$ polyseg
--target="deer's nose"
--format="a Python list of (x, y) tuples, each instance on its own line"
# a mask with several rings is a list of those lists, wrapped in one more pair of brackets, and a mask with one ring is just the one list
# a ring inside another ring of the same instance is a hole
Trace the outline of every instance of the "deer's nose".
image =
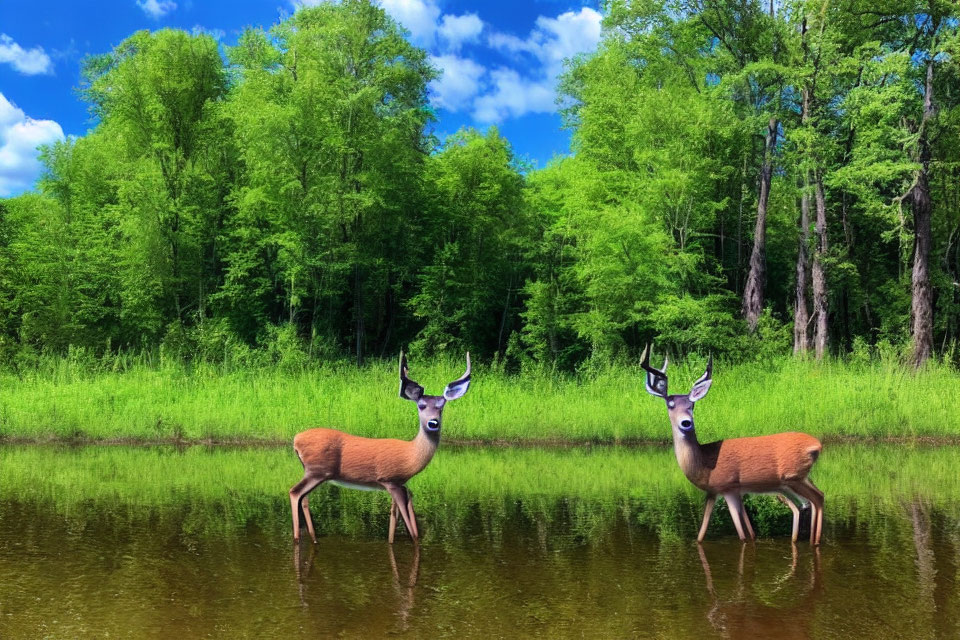
[(692, 429), (693, 425), (693, 421), (690, 419), (682, 419), (679, 424), (681, 429), (686, 431)]
[(435, 430), (439, 429), (440, 423), (441, 422), (437, 419), (432, 419), (428, 421), (427, 426), (430, 430)]

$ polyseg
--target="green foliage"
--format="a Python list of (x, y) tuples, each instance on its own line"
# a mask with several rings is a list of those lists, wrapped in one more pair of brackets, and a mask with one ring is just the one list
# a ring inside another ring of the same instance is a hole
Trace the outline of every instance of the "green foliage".
[[(349, 356), (359, 364), (408, 348), (417, 356), (471, 353), (502, 371), (602, 371), (614, 363), (630, 363), (651, 339), (677, 353), (715, 353), (739, 361), (768, 361), (788, 352), (795, 307), (801, 195), (812, 195), (811, 176), (823, 179), (827, 247), (818, 256), (826, 270), (828, 326), (833, 354), (910, 341), (913, 234), (908, 195), (921, 170), (920, 149), (928, 144), (933, 236), (931, 263), (935, 341), (944, 356), (956, 358), (960, 323), (960, 110), (958, 10), (953, 2), (790, 0), (773, 6), (754, 0), (609, 2), (598, 51), (568, 61), (558, 97), (575, 153), (535, 170), (521, 164), (498, 129), (462, 130), (440, 141), (430, 133), (429, 84), (439, 73), (384, 10), (370, 0), (347, 0), (299, 9), (267, 30), (250, 28), (222, 56), (213, 38), (172, 29), (136, 32), (109, 52), (84, 60), (81, 92), (97, 121), (90, 133), (42, 149), (45, 172), (35, 192), (0, 202), (0, 363), (23, 370), (76, 348), (106, 358), (142, 353), (187, 366), (244, 367), (273, 362), (290, 372)], [(772, 117), (778, 124), (765, 226), (765, 313), (756, 332), (749, 334), (740, 312), (755, 230), (764, 133)], [(933, 72), (934, 117), (922, 120), (927, 66)]]
[(508, 142), (492, 126), (486, 134), (467, 129), (449, 137), (440, 151), (429, 158), (424, 176), (427, 185), (426, 216), (417, 234), (424, 262), (420, 268), (417, 287), (407, 304), (424, 325), (411, 347), (416, 355), (468, 349), (485, 353), (503, 353), (516, 314), (517, 292), (528, 273), (522, 262), (522, 250), (533, 226), (527, 221), (528, 211), (523, 205), (523, 179), (519, 174)]
[(251, 342), (267, 324), (289, 323), (308, 336), (335, 337), (359, 359), (369, 346), (395, 346), (396, 289), (409, 286), (414, 274), (409, 266), (432, 246), (417, 247), (418, 236), (429, 223), (420, 206), (420, 180), (429, 145), (423, 129), (431, 116), (426, 104), (426, 84), (434, 75), (424, 52), (405, 41), (397, 25), (381, 9), (367, 2), (353, 1), (300, 10), (266, 34), (251, 29), (230, 53), (238, 77), (224, 110), (235, 131), (240, 167), (228, 200), (237, 210), (225, 223), (223, 259), (225, 271), (221, 289), (213, 297), (218, 311), (226, 315), (239, 335)]

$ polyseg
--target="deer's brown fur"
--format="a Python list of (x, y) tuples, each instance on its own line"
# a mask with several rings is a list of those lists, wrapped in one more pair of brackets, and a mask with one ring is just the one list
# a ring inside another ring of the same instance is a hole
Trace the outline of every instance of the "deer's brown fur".
[(381, 490), (384, 482), (403, 484), (423, 470), (431, 460), (438, 446), (439, 438), (432, 438), (421, 430), (412, 441), (360, 437), (329, 428), (315, 428), (300, 433), (294, 438), (293, 447), (304, 466), (305, 473), (327, 480), (339, 481)]
[(787, 432), (771, 435), (728, 439), (695, 446), (681, 445), (676, 449), (679, 463), (686, 477), (700, 489), (714, 493), (722, 493), (738, 488), (743, 492), (775, 491), (786, 482), (803, 480), (807, 477), (822, 448), (820, 441), (807, 434), (796, 432)]

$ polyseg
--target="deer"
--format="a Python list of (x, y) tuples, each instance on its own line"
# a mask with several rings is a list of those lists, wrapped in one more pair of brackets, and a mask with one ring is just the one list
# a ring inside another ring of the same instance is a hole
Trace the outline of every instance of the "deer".
[(680, 468), (690, 482), (705, 492), (707, 496), (703, 518), (697, 539), (701, 544), (705, 536), (717, 496), (724, 496), (740, 541), (757, 538), (742, 503), (742, 495), (749, 493), (767, 493), (775, 495), (790, 508), (793, 514), (792, 542), (796, 542), (799, 529), (799, 509), (784, 493), (808, 502), (811, 510), (810, 545), (820, 545), (824, 500), (824, 495), (807, 476), (819, 456), (823, 447), (818, 439), (805, 433), (787, 432), (770, 435), (720, 440), (704, 444), (698, 442), (693, 415), (695, 403), (704, 398), (711, 387), (713, 359), (709, 357), (705, 372), (693, 385), (688, 394), (668, 395), (667, 357), (661, 370), (651, 367), (649, 361), (651, 348), (647, 345), (641, 359), (641, 366), (646, 372), (645, 387), (648, 393), (665, 400), (672, 431), (675, 454)]
[(424, 395), (424, 387), (408, 378), (407, 359), (401, 351), (399, 364), (400, 398), (417, 403), (420, 430), (412, 440), (360, 437), (331, 428), (316, 428), (303, 431), (294, 437), (293, 448), (304, 468), (303, 478), (289, 490), (293, 524), (293, 540), (298, 543), (300, 536), (299, 512), (302, 511), (311, 538), (316, 545), (317, 540), (308, 505), (308, 494), (326, 481), (342, 487), (364, 490), (386, 490), (392, 499), (388, 537), (389, 544), (393, 544), (398, 513), (415, 543), (419, 536), (413, 505), (413, 493), (404, 485), (429, 464), (439, 445), (444, 407), (447, 402), (462, 397), (468, 390), (472, 378), (469, 351), (466, 355), (466, 371), (461, 377), (447, 384), (441, 396)]

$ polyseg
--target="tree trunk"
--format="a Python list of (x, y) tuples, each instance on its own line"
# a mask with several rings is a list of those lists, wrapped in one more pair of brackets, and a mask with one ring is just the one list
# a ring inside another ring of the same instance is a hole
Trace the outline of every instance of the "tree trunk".
[(915, 367), (921, 367), (932, 353), (933, 341), (933, 309), (929, 267), (932, 240), (931, 227), (931, 200), (928, 176), (931, 153), (929, 138), (929, 124), (934, 114), (933, 101), (933, 68), (934, 60), (932, 54), (927, 65), (924, 100), (924, 109), (919, 140), (919, 157), (921, 168), (910, 197), (913, 211), (915, 233), (912, 278), (912, 307), (911, 311), (913, 343), (912, 354), (912, 362)]
[[(795, 314), (794, 329), (794, 354), (805, 354), (811, 345), (808, 331), (810, 318), (807, 303), (807, 288), (809, 284), (808, 272), (810, 267), (809, 263), (810, 209), (810, 186), (809, 173), (804, 170), (801, 197), (801, 213), (799, 225), (798, 244), (798, 254), (796, 268)], [(810, 104), (810, 90), (805, 84), (802, 90), (802, 104), (801, 123), (805, 126), (809, 118)], [(806, 53), (806, 19), (803, 23), (804, 49)]]
[(809, 182), (805, 177), (801, 200), (799, 228), (798, 254), (796, 266), (796, 289), (794, 335), (794, 354), (806, 353), (810, 345), (808, 330), (810, 317), (807, 302), (807, 290), (809, 283), (809, 253), (808, 255), (810, 222), (809, 209)]
[(912, 307), (911, 311), (913, 340), (912, 361), (915, 367), (921, 367), (932, 353), (933, 337), (933, 324), (932, 291), (930, 283), (929, 264), (932, 240), (931, 227), (931, 204), (926, 171), (922, 170), (912, 194), (912, 204), (915, 231), (914, 250), (914, 259), (912, 273)]
[(827, 227), (825, 199), (822, 176), (819, 171), (814, 171), (814, 180), (816, 211), (816, 250), (813, 261), (812, 276), (814, 327), (814, 343), (815, 355), (818, 360), (823, 358), (829, 342), (827, 282), (824, 267), (824, 263), (828, 248)]
[(776, 118), (769, 118), (760, 182), (760, 187), (753, 247), (750, 259), (750, 266), (743, 299), (743, 312), (750, 332), (755, 331), (763, 306), (765, 271), (765, 234), (767, 207), (772, 176), (772, 165), (778, 122)]

